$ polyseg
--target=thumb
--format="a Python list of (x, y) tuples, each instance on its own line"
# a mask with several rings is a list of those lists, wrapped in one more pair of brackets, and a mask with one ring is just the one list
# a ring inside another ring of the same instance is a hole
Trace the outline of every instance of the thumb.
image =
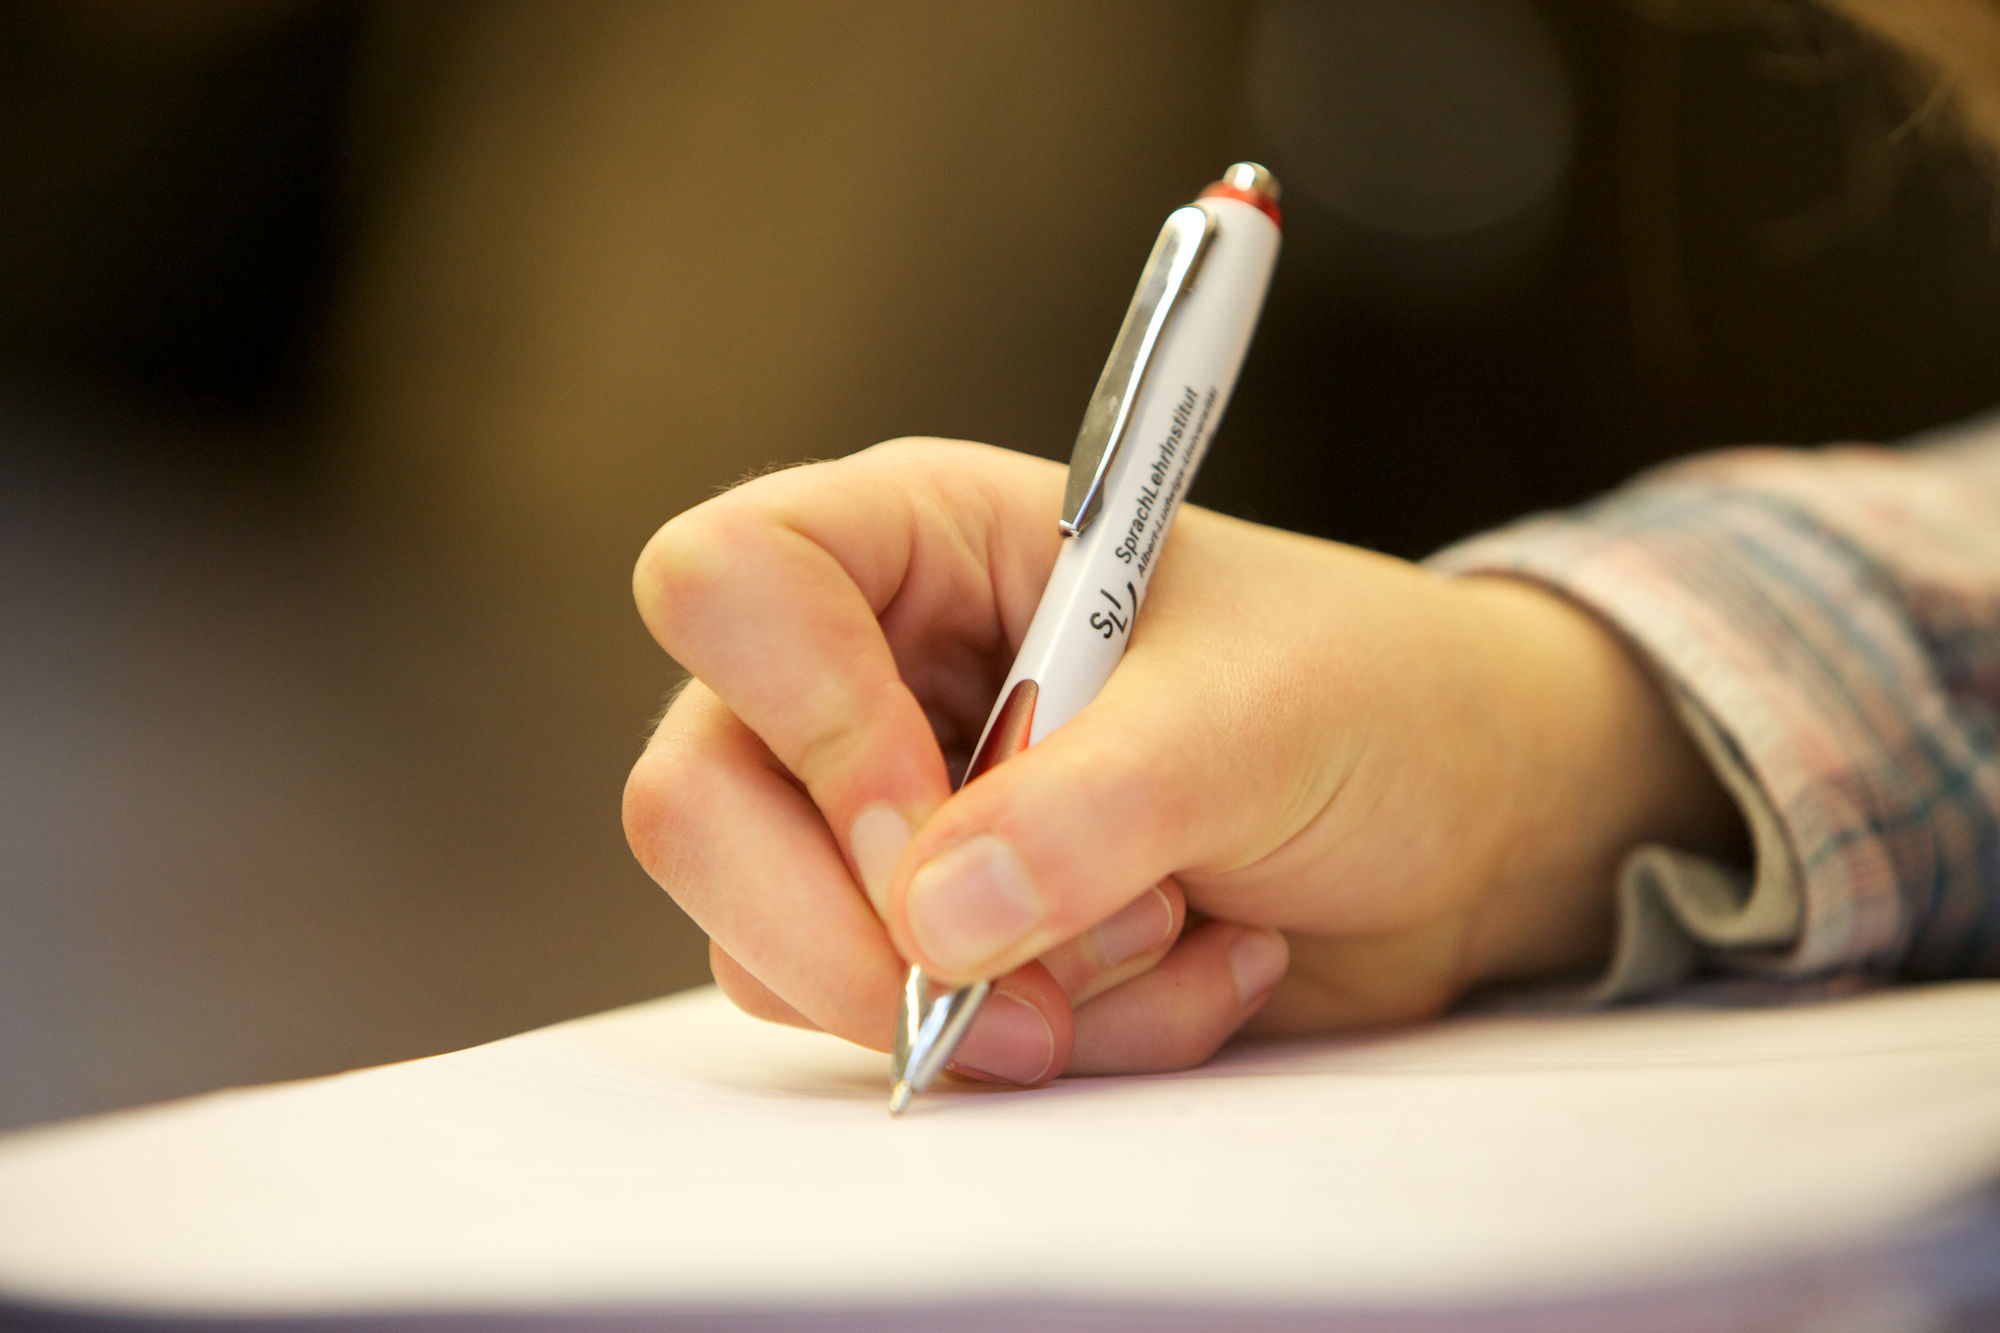
[(978, 777), (945, 802), (912, 841), (891, 884), (884, 914), (900, 952), (945, 980), (960, 982), (1001, 975), (1108, 917), (1172, 873), (1227, 871), (1257, 859), (1286, 836), (1273, 822), (1305, 804), (1294, 775), (1311, 766), (1285, 762), (1274, 747), (1287, 744), (1298, 754), (1310, 743), (1295, 726), (1246, 725), (1245, 710), (1258, 711), (1254, 690), (1223, 698), (1203, 684), (1207, 667), (1179, 653), (1145, 652), (1137, 643), (1097, 700), (1042, 741)]

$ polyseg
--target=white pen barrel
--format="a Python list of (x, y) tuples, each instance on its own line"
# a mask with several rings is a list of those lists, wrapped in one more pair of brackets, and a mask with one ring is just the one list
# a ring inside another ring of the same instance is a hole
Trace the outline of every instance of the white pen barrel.
[[(1118, 368), (1130, 365), (1140, 384), (1129, 399), (1092, 399), (1073, 469), (1089, 465), (1093, 482), (1101, 453), (1090, 448), (1099, 407), (1115, 402), (1124, 423), (1102, 475), (1094, 511), (1085, 488), (1066, 501), (1064, 529), (1083, 512), (1092, 514), (1078, 534), (1066, 537), (1027, 634), (977, 746), (966, 782), (1069, 721), (1098, 694), (1123, 654), (1177, 512), (1227, 406), (1254, 331), (1279, 248), (1275, 182), (1255, 163), (1238, 163), (1195, 202), (1212, 224), (1191, 268), (1175, 243), (1187, 236), (1184, 209), (1169, 217), (1097, 392), (1119, 388)], [(982, 1004), (991, 983), (939, 992), (919, 968), (910, 969), (893, 1056), (892, 1113), (897, 1113), (942, 1070)], [(1170, 288), (1155, 285), (1165, 276), (1179, 289), (1161, 324), (1152, 318)], [(1135, 330), (1151, 344), (1128, 343)]]
[(1222, 417), (1250, 344), (1279, 248), (1279, 227), (1262, 209), (1236, 198), (1206, 197), (1196, 202), (1217, 225), (1191, 289), (1182, 294), (1163, 332), (1107, 477), (1099, 510), (1081, 535), (1066, 539), (1043, 596), (986, 730), (991, 731), (1015, 697), (1018, 682), (1034, 680), (1032, 720), (1025, 741), (1031, 745), (1074, 716), (1098, 693), (1121, 657), (1175, 515)]

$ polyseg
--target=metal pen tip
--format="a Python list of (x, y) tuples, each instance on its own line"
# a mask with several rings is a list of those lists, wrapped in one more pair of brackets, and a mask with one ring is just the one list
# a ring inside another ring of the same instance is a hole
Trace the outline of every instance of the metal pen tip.
[(899, 1080), (893, 1086), (889, 1103), (889, 1111), (892, 1116), (900, 1116), (910, 1103), (913, 1093), (910, 1085), (907, 1081)]

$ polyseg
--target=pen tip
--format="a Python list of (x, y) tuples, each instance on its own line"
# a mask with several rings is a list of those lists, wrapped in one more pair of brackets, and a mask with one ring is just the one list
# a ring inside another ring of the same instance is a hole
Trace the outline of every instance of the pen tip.
[(892, 1116), (900, 1116), (912, 1100), (912, 1090), (908, 1082), (898, 1080), (893, 1087), (889, 1103), (889, 1111)]

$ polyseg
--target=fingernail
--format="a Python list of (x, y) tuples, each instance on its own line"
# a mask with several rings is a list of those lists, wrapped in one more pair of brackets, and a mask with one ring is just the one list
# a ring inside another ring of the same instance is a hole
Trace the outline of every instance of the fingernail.
[(879, 915), (883, 909), (887, 888), (898, 860), (911, 839), (912, 829), (898, 811), (886, 804), (878, 803), (867, 807), (858, 814), (851, 825), (849, 845), (866, 893)]
[(990, 995), (955, 1052), (951, 1065), (963, 1071), (1017, 1084), (1033, 1084), (1047, 1076), (1054, 1058), (1054, 1038), (1048, 1023), (1036, 1008), (1004, 992), (996, 991)]
[(975, 837), (922, 866), (911, 883), (908, 906), (911, 929), (923, 954), (942, 969), (969, 974), (1029, 933), (1043, 918), (1043, 908), (1016, 853), (1004, 840), (990, 834)]
[(1282, 976), (1288, 963), (1288, 948), (1282, 936), (1272, 930), (1248, 929), (1230, 948), (1229, 958), (1232, 975), (1240, 1004), (1247, 1005), (1260, 998), (1274, 986)]
[(1094, 946), (1101, 966), (1108, 969), (1164, 945), (1173, 927), (1172, 909), (1164, 893), (1155, 886), (1094, 928), (1092, 933)]

